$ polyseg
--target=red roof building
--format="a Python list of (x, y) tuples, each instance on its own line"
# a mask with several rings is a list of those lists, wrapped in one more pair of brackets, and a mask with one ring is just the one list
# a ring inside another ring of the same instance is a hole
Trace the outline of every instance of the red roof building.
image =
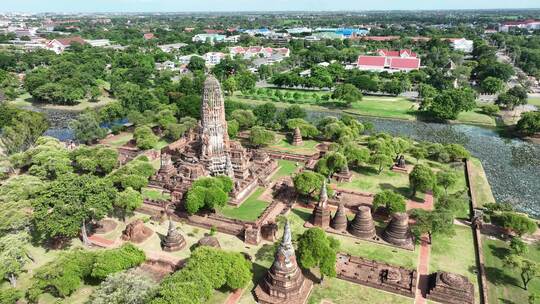
[(144, 39), (146, 40), (150, 40), (155, 38), (154, 34), (152, 33), (145, 33), (143, 36)]
[(82, 45), (86, 44), (86, 41), (79, 36), (73, 36), (75, 37), (70, 37), (64, 38), (54, 39), (50, 41), (46, 44), (46, 48), (53, 51), (58, 54), (62, 53), (74, 43), (77, 43)]
[(384, 71), (393, 72), (402, 71), (407, 72), (412, 70), (416, 70), (420, 68), (420, 60), (417, 56), (417, 54), (407, 49), (395, 51), (381, 49), (374, 52), (378, 55), (373, 56), (367, 55), (362, 55), (358, 57), (357, 63), (357, 67), (362, 70), (376, 71), (380, 72)]

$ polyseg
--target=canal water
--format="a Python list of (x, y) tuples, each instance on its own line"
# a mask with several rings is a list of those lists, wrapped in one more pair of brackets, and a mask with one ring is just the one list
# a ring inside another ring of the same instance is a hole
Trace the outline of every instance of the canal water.
[[(500, 136), (495, 130), (481, 127), (461, 124), (450, 125), (415, 121), (406, 121), (372, 118), (358, 118), (363, 122), (371, 121), (376, 132), (386, 132), (392, 134), (411, 138), (415, 140), (443, 143), (458, 143), (464, 145), (473, 155), (481, 160), (495, 197), (498, 202), (510, 202), (519, 210), (524, 211), (532, 215), (540, 216), (540, 145), (530, 143), (517, 139), (507, 139)], [(31, 110), (43, 112), (47, 115), (51, 123), (51, 127), (45, 134), (65, 141), (73, 139), (73, 132), (68, 128), (69, 121), (76, 118), (80, 113), (69, 111), (52, 110), (32, 107)], [(315, 120), (327, 116), (335, 116), (335, 113), (327, 112), (308, 111), (308, 119)]]

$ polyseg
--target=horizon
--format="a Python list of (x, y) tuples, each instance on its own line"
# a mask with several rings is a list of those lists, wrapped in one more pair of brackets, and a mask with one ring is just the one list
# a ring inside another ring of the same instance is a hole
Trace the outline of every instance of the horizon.
[(350, 12), (419, 11), (456, 11), (479, 10), (531, 10), (540, 9), (539, 1), (523, 0), (518, 0), (511, 2), (499, 0), (488, 1), (480, 0), (435, 1), (423, 0), (415, 0), (407, 1), (391, 0), (375, 3), (359, 3), (353, 0), (299, 0), (292, 2), (285, 0), (277, 0), (270, 2), (263, 1), (231, 0), (227, 1), (219, 0), (203, 0), (180, 3), (173, 0), (98, 0), (90, 2), (62, 0), (54, 0), (45, 2), (38, 0), (23, 0), (17, 2), (12, 0), (4, 5), (0, 12), (5, 13), (127, 13), (232, 13), (237, 12), (248, 13), (265, 12), (269, 13), (290, 12)]

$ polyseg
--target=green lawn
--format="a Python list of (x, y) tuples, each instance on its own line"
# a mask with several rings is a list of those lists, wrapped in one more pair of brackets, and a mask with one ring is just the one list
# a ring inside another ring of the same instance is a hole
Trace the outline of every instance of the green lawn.
[(289, 176), (295, 172), (298, 167), (296, 166), (296, 162), (285, 160), (278, 160), (278, 164), (279, 168), (277, 172), (273, 175), (272, 179), (275, 180), (285, 176)]
[(414, 300), (410, 298), (394, 294), (342, 280), (335, 278), (328, 278), (324, 280), (323, 284), (315, 284), (308, 301), (309, 304), (319, 304), (323, 300), (327, 300), (337, 304), (354, 304), (359, 303), (382, 304), (397, 304), (406, 303), (410, 304), (414, 302)]
[(106, 138), (103, 142), (108, 145), (112, 147), (116, 148), (120, 147), (124, 145), (132, 139), (133, 139), (133, 134), (131, 133), (125, 132), (114, 136), (114, 137), (107, 139)]
[(471, 158), (472, 163), (473, 165), (474, 171), (472, 175), (472, 181), (471, 181), (474, 190), (472, 194), (475, 198), (479, 206), (481, 206), (487, 203), (495, 203), (495, 198), (494, 198), (488, 181), (482, 166), (480, 160), (475, 158)]
[(528, 103), (536, 106), (540, 108), (540, 97), (532, 97), (528, 98)]
[(261, 214), (265, 210), (269, 203), (265, 201), (260, 200), (259, 198), (266, 189), (262, 187), (258, 187), (239, 207), (230, 206), (230, 205), (225, 206), (219, 210), (224, 216), (231, 218), (249, 221), (255, 221)]
[(268, 149), (297, 154), (306, 155), (310, 155), (319, 151), (314, 147), (319, 143), (313, 140), (303, 140), (303, 144), (300, 146), (295, 146), (289, 143), (289, 140), (283, 135), (277, 135), (278, 137), (276, 143), (268, 146)]
[(467, 112), (463, 112), (458, 115), (457, 122), (468, 124), (475, 124), (492, 126), (496, 126), (496, 123), (494, 118), (485, 114), (481, 112), (481, 110), (477, 108), (475, 110)]
[(164, 193), (161, 191), (156, 189), (146, 188), (142, 188), (141, 190), (143, 197), (143, 198), (160, 201), (165, 201), (170, 199), (170, 194)]
[(417, 109), (416, 104), (405, 98), (397, 97), (375, 97), (370, 96), (362, 98), (362, 100), (351, 104), (351, 109), (347, 111), (353, 113), (361, 115), (388, 118), (393, 118), (409, 120), (415, 120), (416, 118), (415, 113)]
[[(331, 234), (334, 237), (340, 241), (340, 251), (356, 256), (359, 256), (374, 260), (385, 262), (395, 265), (402, 266), (409, 268), (416, 268), (418, 257), (418, 250), (412, 251), (406, 250), (362, 240), (356, 238)], [(303, 226), (305, 222), (311, 218), (311, 210), (302, 208), (294, 208), (288, 217), (291, 224), (292, 232), (295, 238), (307, 229)]]
[[(540, 280), (537, 278), (532, 280), (528, 286), (529, 291), (524, 290), (522, 282), (518, 273), (514, 270), (507, 267), (503, 264), (503, 259), (509, 252), (508, 244), (502, 240), (483, 238), (483, 249), (485, 260), (486, 272), (488, 280), (489, 302), (494, 303), (517, 304), (528, 303), (528, 297), (530, 293), (540, 293)], [(540, 248), (537, 243), (536, 245), (529, 245), (529, 250), (526, 257), (540, 263)]]
[(433, 236), (429, 269), (430, 273), (438, 271), (447, 271), (452, 272), (466, 276), (475, 286), (476, 303), (479, 303), (479, 292), (477, 275), (472, 271), (476, 269), (476, 262), (472, 231), (470, 227), (461, 226), (455, 225), (455, 235), (450, 237), (437, 235)]

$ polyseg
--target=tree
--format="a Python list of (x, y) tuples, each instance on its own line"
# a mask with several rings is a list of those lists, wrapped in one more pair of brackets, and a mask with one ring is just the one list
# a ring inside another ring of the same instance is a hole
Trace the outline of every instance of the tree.
[(0, 277), (9, 281), (12, 287), (16, 287), (17, 277), (23, 272), (23, 268), (29, 259), (26, 247), (29, 245), (29, 237), (27, 233), (23, 232), (20, 232), (16, 234), (9, 234), (1, 238), (0, 239)]
[(254, 73), (247, 71), (241, 73), (236, 76), (237, 87), (241, 92), (245, 93), (249, 91), (254, 89), (256, 84), (257, 79)]
[(148, 182), (148, 178), (154, 174), (156, 170), (145, 156), (140, 156), (124, 165), (115, 171), (111, 173), (108, 177), (118, 189), (127, 189), (129, 186), (135, 190), (140, 191), (142, 187), (146, 186)]
[(513, 254), (517, 255), (522, 256), (528, 252), (528, 247), (526, 243), (524, 241), (517, 237), (513, 237), (510, 242), (510, 248)]
[(141, 193), (137, 191), (130, 187), (128, 187), (123, 191), (118, 193), (114, 202), (113, 205), (116, 209), (120, 215), (120, 216), (124, 222), (126, 218), (126, 215), (131, 213), (137, 208), (141, 206), (143, 202), (143, 198)]
[(94, 220), (100, 220), (111, 211), (117, 193), (110, 180), (89, 175), (83, 175), (65, 174), (48, 184), (46, 188), (38, 193), (37, 197), (33, 202), (33, 207), (32, 220), (38, 238), (42, 241), (47, 241), (51, 240), (62, 241), (75, 237), (81, 232), (85, 245), (90, 243), (87, 237), (86, 228), (87, 223)]
[(433, 172), (427, 165), (419, 164), (414, 167), (409, 177), (410, 186), (412, 189), (412, 196), (414, 197), (417, 191), (427, 191), (432, 190), (435, 184), (436, 180), (435, 174)]
[(229, 77), (224, 81), (223, 82), (223, 90), (228, 94), (226, 95), (232, 96), (237, 89), (237, 83), (234, 77)]
[(537, 225), (535, 221), (531, 219), (526, 215), (508, 211), (492, 215), (492, 222), (504, 228), (514, 232), (520, 237), (526, 233), (533, 234), (537, 229)]
[(391, 156), (382, 152), (377, 152), (371, 155), (369, 160), (371, 164), (378, 166), (378, 175), (382, 172), (385, 167), (388, 167), (393, 164), (393, 160)]
[(107, 277), (92, 294), (89, 303), (92, 304), (144, 304), (149, 302), (154, 296), (157, 290), (157, 284), (151, 278), (139, 271), (129, 271), (120, 272)]
[(527, 112), (522, 114), (521, 118), (518, 122), (516, 126), (516, 129), (523, 134), (528, 135), (532, 135), (536, 133), (540, 132), (540, 111), (534, 111), (532, 112)]
[(500, 94), (498, 98), (495, 103), (506, 107), (512, 110), (517, 106), (527, 104), (528, 98), (528, 94), (526, 89), (521, 86), (515, 86), (510, 88), (507, 92)]
[(413, 147), (410, 151), (410, 154), (415, 158), (417, 163), (418, 163), (419, 159), (422, 159), (427, 157), (428, 156), (428, 152), (426, 148), (419, 146), (415, 146), (417, 147)]
[(461, 89), (453, 89), (445, 90), (435, 97), (430, 105), (429, 110), (436, 118), (443, 119), (456, 119), (460, 112), (473, 110), (476, 106), (476, 100), (474, 91), (469, 88), (463, 88)]
[(77, 140), (83, 143), (91, 143), (97, 140), (104, 138), (107, 134), (107, 129), (100, 127), (98, 119), (96, 113), (91, 112), (87, 112), (80, 115), (76, 120), (72, 120), (69, 125), (71, 129), (73, 129), (75, 137)]
[(268, 102), (257, 106), (253, 109), (253, 113), (254, 113), (258, 120), (262, 122), (262, 124), (268, 124), (274, 121), (277, 112), (277, 108), (276, 107), (273, 103)]
[(399, 212), (406, 212), (406, 206), (405, 197), (393, 191), (389, 190), (384, 190), (384, 191), (377, 193), (374, 197), (372, 209), (376, 210), (380, 207), (385, 207), (389, 214), (393, 214)]
[(338, 84), (332, 94), (332, 98), (335, 99), (343, 100), (344, 101), (349, 105), (354, 102), (356, 102), (362, 100), (363, 95), (362, 94), (358, 88), (351, 84), (340, 84), (339, 86)]
[(420, 240), (420, 238), (423, 234), (427, 233), (430, 239), (431, 239), (433, 235), (439, 235), (452, 236), (455, 234), (454, 227), (454, 217), (451, 211), (437, 209), (433, 211), (429, 211), (421, 209), (414, 209), (411, 213), (411, 218), (415, 219), (415, 224), (412, 228), (412, 231), (415, 236), (415, 240)]
[(249, 142), (253, 145), (257, 147), (265, 146), (275, 141), (275, 133), (269, 130), (267, 130), (263, 127), (257, 126), (253, 126), (250, 131)]
[(481, 81), (480, 86), (483, 92), (489, 94), (495, 94), (501, 91), (503, 91), (502, 90), (504, 86), (504, 82), (499, 78), (498, 78), (491, 76), (487, 77)]
[(252, 111), (250, 110), (249, 110), (238, 109), (233, 111), (231, 117), (239, 123), (240, 129), (245, 130), (255, 125), (256, 121), (256, 117)]
[(198, 56), (191, 56), (190, 60), (187, 67), (189, 70), (193, 72), (198, 71), (204, 71), (206, 67), (206, 63), (204, 59), (202, 57)]
[(540, 265), (536, 262), (532, 260), (519, 256), (519, 255), (512, 254), (504, 258), (504, 264), (508, 267), (512, 268), (519, 272), (522, 280), (524, 290), (528, 290), (528, 285), (530, 281), (540, 276)]
[(310, 171), (304, 171), (300, 173), (293, 176), (293, 181), (295, 189), (300, 194), (312, 197), (316, 197), (319, 194), (325, 178), (324, 176), (318, 173)]
[(69, 158), (73, 161), (73, 166), (82, 172), (100, 175), (104, 175), (109, 173), (118, 166), (118, 153), (116, 150), (100, 146), (94, 146), (90, 147), (80, 146), (78, 148), (70, 152)]
[(150, 127), (146, 126), (141, 126), (136, 128), (133, 135), (136, 142), (138, 148), (144, 150), (150, 149), (154, 147), (157, 143), (159, 138), (155, 135)]
[(303, 268), (308, 269), (318, 267), (321, 274), (321, 282), (324, 278), (324, 276), (335, 277), (336, 275), (335, 265), (336, 261), (336, 253), (339, 248), (339, 241), (327, 236), (325, 232), (317, 227), (315, 228), (311, 228), (305, 231), (298, 239), (298, 247), (297, 252), (300, 264)]
[(338, 172), (347, 166), (347, 160), (344, 155), (338, 152), (329, 152), (318, 161), (315, 167), (316, 171), (321, 174), (328, 177), (332, 176), (334, 173)]
[(12, 287), (7, 287), (9, 288), (0, 288), (0, 304), (15, 304), (17, 303), (19, 299), (23, 297), (23, 292), (17, 289)]
[(210, 210), (213, 210), (218, 207), (226, 204), (229, 198), (229, 193), (233, 187), (233, 182), (228, 176), (219, 176), (217, 177), (204, 177), (196, 180), (188, 191), (185, 206), (187, 211), (191, 214), (193, 214), (203, 208)]
[(452, 171), (439, 171), (436, 175), (437, 184), (443, 187), (445, 191), (446, 195), (448, 195), (448, 189), (456, 184), (458, 180), (458, 177), (456, 173)]
[(428, 84), (423, 83), (419, 85), (419, 97), (422, 99), (421, 106), (422, 109), (428, 109), (431, 104), (431, 103), (438, 93), (437, 89), (432, 86)]
[(237, 135), (240, 129), (239, 124), (235, 119), (227, 121), (227, 128), (228, 134), (230, 138), (236, 138)]
[(145, 261), (146, 257), (145, 253), (130, 243), (127, 243), (118, 248), (96, 252), (95, 255), (91, 273), (90, 275), (94, 278), (101, 280), (112, 274), (135, 267), (141, 264)]
[(300, 118), (294, 118), (296, 119), (291, 119), (287, 120), (287, 128), (290, 130), (294, 130), (298, 127), (300, 129), (302, 136), (308, 138), (312, 138), (318, 135), (319, 133), (318, 129), (312, 124)]
[(3, 130), (0, 134), (0, 146), (8, 155), (11, 154), (23, 151), (34, 145), (37, 139), (48, 129), (49, 125), (47, 120), (44, 114), (31, 111), (21, 110), (16, 109), (12, 110), (6, 110), (12, 113), (9, 114), (2, 110), (3, 106), (0, 110), (0, 114), (2, 122), (0, 126)]

